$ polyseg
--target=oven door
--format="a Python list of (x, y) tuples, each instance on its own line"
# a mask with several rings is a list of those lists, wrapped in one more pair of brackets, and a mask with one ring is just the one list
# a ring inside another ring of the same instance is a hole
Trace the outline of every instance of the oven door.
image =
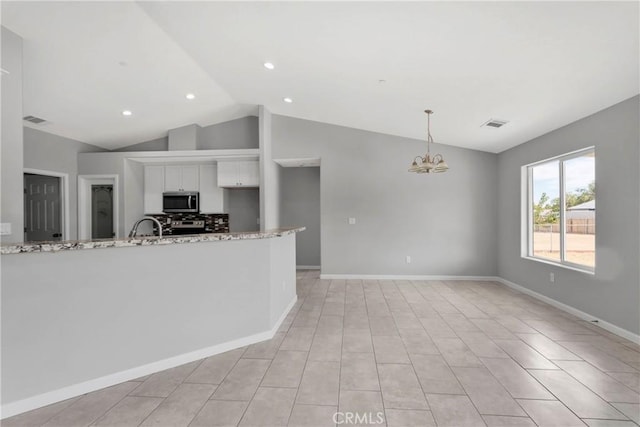
[(165, 192), (163, 195), (163, 212), (168, 213), (199, 213), (199, 200), (198, 193), (190, 192)]

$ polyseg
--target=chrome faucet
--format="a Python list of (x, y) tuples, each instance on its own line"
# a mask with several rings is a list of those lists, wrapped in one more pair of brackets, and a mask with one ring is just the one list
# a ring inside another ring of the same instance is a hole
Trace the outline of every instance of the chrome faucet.
[(149, 220), (155, 222), (157, 226), (159, 235), (158, 236), (158, 237), (162, 237), (162, 226), (160, 222), (160, 221), (153, 217), (149, 216), (145, 216), (136, 222), (133, 227), (129, 234), (129, 238), (133, 238), (136, 237), (137, 231), (138, 228), (141, 223), (147, 220)]

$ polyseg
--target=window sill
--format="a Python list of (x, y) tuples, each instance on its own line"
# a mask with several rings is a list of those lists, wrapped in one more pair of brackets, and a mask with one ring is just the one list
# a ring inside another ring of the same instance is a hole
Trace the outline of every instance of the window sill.
[(595, 275), (595, 269), (590, 269), (587, 267), (582, 267), (572, 264), (563, 263), (536, 257), (526, 256), (521, 256), (521, 258), (528, 260), (550, 265), (582, 273), (591, 275)]

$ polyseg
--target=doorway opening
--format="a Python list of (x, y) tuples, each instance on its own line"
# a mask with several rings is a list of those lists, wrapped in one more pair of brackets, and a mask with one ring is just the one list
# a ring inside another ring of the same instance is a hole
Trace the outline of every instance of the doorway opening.
[(321, 269), (321, 190), (320, 167), (317, 163), (308, 161), (299, 163), (284, 163), (287, 165), (281, 170), (280, 193), (281, 202), (280, 211), (280, 220), (283, 225), (290, 226), (303, 226), (307, 229), (300, 233), (296, 233), (296, 264), (298, 269)]
[(99, 184), (95, 184), (91, 186), (91, 239), (103, 239), (115, 237), (113, 225), (113, 185)]
[(80, 240), (97, 239), (110, 239), (118, 236), (118, 175), (80, 175), (78, 178), (78, 232)]
[(23, 173), (24, 193), (24, 242), (57, 241), (69, 238), (68, 195), (68, 175), (55, 172), (25, 168)]

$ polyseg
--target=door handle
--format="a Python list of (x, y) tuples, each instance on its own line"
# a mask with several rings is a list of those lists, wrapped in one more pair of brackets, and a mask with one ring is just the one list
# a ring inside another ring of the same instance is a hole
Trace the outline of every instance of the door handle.
[(52, 237), (55, 238), (61, 237), (61, 233), (54, 233)]
[(188, 196), (188, 209), (191, 209), (191, 200), (192, 196)]

